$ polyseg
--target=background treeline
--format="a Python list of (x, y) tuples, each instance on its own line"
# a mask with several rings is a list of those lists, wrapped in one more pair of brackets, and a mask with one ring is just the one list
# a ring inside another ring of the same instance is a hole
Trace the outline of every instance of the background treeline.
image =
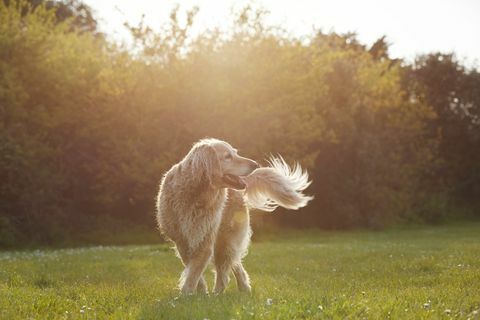
[(197, 10), (188, 11), (184, 23), (177, 9), (172, 12), (170, 22), (156, 33), (143, 24), (128, 27), (134, 39), (133, 45), (115, 45), (99, 33), (91, 9), (79, 2), (6, 1), (0, 2), (0, 245), (16, 245), (28, 243), (53, 244), (71, 240), (112, 234), (112, 241), (119, 242), (123, 234), (134, 234), (134, 230), (146, 230), (154, 234), (154, 199), (162, 173), (181, 158), (195, 141), (204, 137), (216, 137), (229, 141), (245, 155), (260, 160), (271, 154), (281, 153), (290, 162), (297, 160), (309, 170), (314, 181), (309, 191), (317, 198), (308, 208), (298, 213), (254, 214), (254, 220), (260, 227), (273, 225), (328, 228), (379, 227), (400, 222), (439, 222), (445, 219), (478, 215), (480, 205), (480, 73), (466, 67), (451, 54), (434, 53), (419, 57), (412, 63), (389, 58), (387, 41), (382, 37), (371, 47), (360, 44), (354, 35), (316, 32), (302, 39), (293, 38), (280, 28), (268, 26), (262, 22), (264, 12), (248, 7), (234, 15), (229, 31), (209, 30), (193, 38), (188, 36)]

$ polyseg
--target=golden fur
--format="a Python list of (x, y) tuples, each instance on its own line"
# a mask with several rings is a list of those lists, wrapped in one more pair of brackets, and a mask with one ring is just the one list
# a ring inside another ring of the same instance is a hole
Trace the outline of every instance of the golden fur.
[(278, 205), (291, 209), (297, 209), (306, 205), (311, 198), (301, 193), (309, 185), (308, 176), (297, 164), (292, 171), (282, 158), (271, 158), (270, 167), (259, 168), (255, 161), (239, 156), (234, 148), (224, 141), (213, 139), (205, 139), (196, 143), (182, 161), (174, 165), (163, 177), (157, 199), (157, 221), (160, 229), (165, 236), (175, 243), (177, 254), (184, 264), (185, 268), (180, 279), (180, 287), (183, 294), (191, 294), (195, 292), (208, 292), (207, 285), (202, 274), (212, 257), (216, 272), (215, 293), (223, 292), (228, 283), (230, 271), (233, 271), (239, 290), (250, 291), (249, 277), (242, 264), (242, 258), (246, 254), (251, 234), (248, 208), (256, 208), (267, 211), (273, 211)]

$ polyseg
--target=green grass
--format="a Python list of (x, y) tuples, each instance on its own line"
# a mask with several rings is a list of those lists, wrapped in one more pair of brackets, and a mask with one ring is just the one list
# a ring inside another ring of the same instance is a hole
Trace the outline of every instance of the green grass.
[[(182, 266), (167, 245), (110, 247), (12, 252), (0, 252), (0, 319), (7, 319), (101, 319), (105, 318), (124, 319), (132, 318), (151, 319), (333, 319), (354, 318), (382, 319), (467, 318), (476, 319), (480, 318), (480, 223), (466, 225), (401, 229), (378, 232), (324, 232), (320, 231), (294, 232), (262, 239), (252, 244), (245, 265), (251, 276), (254, 290), (251, 294), (238, 294), (233, 281), (224, 295), (180, 297), (175, 285)], [(208, 281), (212, 284), (212, 274), (208, 271)]]

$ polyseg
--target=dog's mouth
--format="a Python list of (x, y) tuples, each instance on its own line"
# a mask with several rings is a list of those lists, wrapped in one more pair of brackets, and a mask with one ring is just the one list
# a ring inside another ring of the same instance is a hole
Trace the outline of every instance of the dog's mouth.
[(229, 174), (225, 174), (222, 178), (223, 182), (229, 187), (234, 189), (241, 190), (246, 188), (246, 185), (243, 178), (242, 177)]

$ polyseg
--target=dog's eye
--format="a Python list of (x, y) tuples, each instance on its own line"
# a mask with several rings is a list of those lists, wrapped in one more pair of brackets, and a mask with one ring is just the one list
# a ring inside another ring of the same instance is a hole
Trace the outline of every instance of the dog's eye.
[(225, 160), (232, 160), (232, 158), (233, 158), (231, 154), (226, 154), (225, 156)]

